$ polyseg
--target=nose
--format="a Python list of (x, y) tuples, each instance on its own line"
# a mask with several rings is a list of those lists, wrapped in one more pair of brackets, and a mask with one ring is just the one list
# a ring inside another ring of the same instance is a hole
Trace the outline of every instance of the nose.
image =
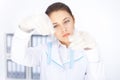
[(63, 24), (61, 27), (62, 32), (68, 31), (67, 30), (67, 29)]

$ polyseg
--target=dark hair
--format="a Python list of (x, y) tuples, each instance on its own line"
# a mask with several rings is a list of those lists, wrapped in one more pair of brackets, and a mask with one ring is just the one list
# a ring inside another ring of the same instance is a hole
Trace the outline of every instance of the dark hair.
[(48, 7), (45, 13), (49, 16), (52, 12), (61, 10), (65, 10), (66, 11), (73, 17), (73, 15), (69, 7), (65, 4), (60, 2), (55, 2), (57, 3), (54, 3), (49, 6)]

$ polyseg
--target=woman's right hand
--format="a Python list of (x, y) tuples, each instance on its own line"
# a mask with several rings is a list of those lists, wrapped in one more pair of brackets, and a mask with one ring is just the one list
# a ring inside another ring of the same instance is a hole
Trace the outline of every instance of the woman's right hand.
[(30, 33), (28, 32), (30, 32), (34, 30), (38, 32), (38, 33), (42, 35), (46, 35), (53, 34), (54, 33), (54, 29), (52, 24), (49, 18), (46, 14), (41, 14), (37, 15), (29, 16), (22, 20), (20, 24), (19, 23), (19, 27), (22, 31)]

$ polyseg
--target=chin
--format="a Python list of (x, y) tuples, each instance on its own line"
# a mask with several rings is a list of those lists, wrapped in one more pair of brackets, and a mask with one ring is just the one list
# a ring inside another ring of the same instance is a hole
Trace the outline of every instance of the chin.
[(67, 38), (63, 40), (66, 44), (67, 43), (69, 42), (68, 38)]

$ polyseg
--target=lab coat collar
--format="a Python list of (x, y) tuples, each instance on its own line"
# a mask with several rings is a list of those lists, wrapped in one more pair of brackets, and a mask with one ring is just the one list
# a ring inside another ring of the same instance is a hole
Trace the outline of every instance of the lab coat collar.
[[(63, 56), (60, 56), (59, 52), (60, 54), (60, 49), (59, 51), (60, 47), (64, 48), (66, 47), (62, 45), (61, 47), (61, 45), (58, 41), (57, 44), (55, 44), (53, 43), (51, 47), (51, 50), (52, 48), (50, 55), (51, 53), (50, 57), (51, 55), (51, 62), (53, 62), (63, 68), (64, 68), (64, 65), (68, 63), (68, 64), (71, 63), (71, 59), (70, 58), (66, 59), (65, 58), (63, 62), (62, 57)], [(73, 58), (73, 62), (75, 62), (81, 59), (83, 59), (81, 58), (85, 55), (83, 55), (83, 51), (79, 50), (80, 51), (76, 50), (78, 51), (73, 51), (73, 56), (72, 54)], [(71, 56), (71, 54), (68, 55)]]

